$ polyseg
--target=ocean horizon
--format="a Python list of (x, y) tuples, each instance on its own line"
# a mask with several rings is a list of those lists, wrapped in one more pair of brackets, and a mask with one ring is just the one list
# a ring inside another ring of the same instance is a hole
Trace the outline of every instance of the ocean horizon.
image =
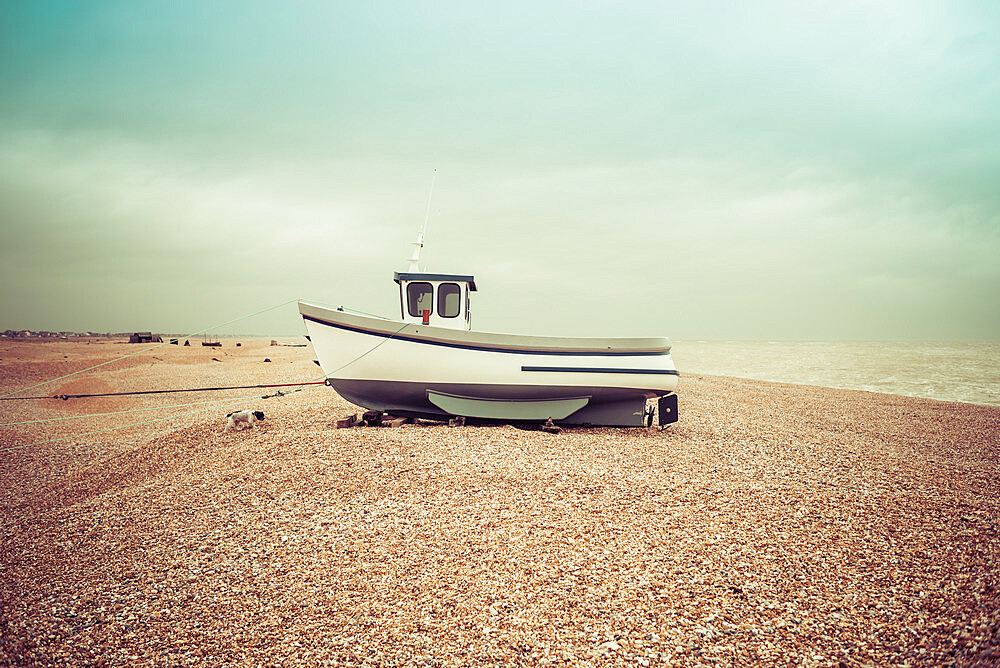
[(739, 377), (759, 380), (867, 391), (983, 405), (1000, 405), (1000, 342), (902, 342), (880, 341), (802, 341), (674, 340), (672, 344), (672, 355), (683, 380), (685, 375), (698, 373)]
[[(1000, 406), (1000, 342), (909, 341), (726, 340), (680, 339), (671, 341), (671, 353), (681, 377), (679, 392), (683, 392), (683, 380), (686, 375), (703, 374), (873, 392), (982, 405)], [(196, 344), (207, 339), (232, 341), (247, 340), (273, 340), (279, 343), (306, 343), (304, 333), (267, 334), (230, 333), (187, 335), (162, 333), (163, 344), (175, 339)], [(60, 339), (59, 334), (71, 334), (73, 338), (94, 338), (83, 333), (34, 331), (28, 340)], [(125, 334), (96, 334), (97, 339), (119, 339)]]

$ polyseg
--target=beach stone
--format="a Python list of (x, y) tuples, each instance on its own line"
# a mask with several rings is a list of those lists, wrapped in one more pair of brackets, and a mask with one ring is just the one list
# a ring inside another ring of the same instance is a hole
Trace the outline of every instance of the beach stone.
[[(996, 610), (1000, 609), (999, 494), (1000, 408), (693, 374), (683, 384), (688, 410), (676, 431), (573, 427), (556, 439), (511, 424), (449, 430), (442, 421), (423, 420), (407, 429), (333, 431), (330, 422), (361, 410), (322, 385), (267, 400), (272, 430), (219, 448), (214, 438), (218, 408), (135, 427), (135, 414), (92, 416), (93, 428), (67, 420), (45, 425), (45, 436), (69, 438), (6, 452), (0, 476), (0, 567), (18, 576), (0, 580), (0, 665), (121, 665), (138, 655), (140, 665), (416, 665), (418, 655), (433, 665), (533, 665), (548, 656), (571, 663), (681, 665), (834, 665), (996, 665)], [(244, 340), (219, 367), (199, 348), (174, 348), (152, 367), (95, 369), (85, 382), (120, 389), (214, 385), (305, 381), (319, 375), (308, 349), (266, 347), (275, 364), (260, 368), (264, 343)], [(0, 342), (1, 394), (65, 372), (73, 344)], [(7, 421), (76, 414), (74, 403), (48, 400), (46, 405), (9, 402)], [(166, 406), (177, 398), (94, 399), (82, 413)], [(4, 447), (40, 441), (40, 425), (10, 426), (0, 434)], [(45, 395), (95, 391), (68, 378)], [(110, 343), (98, 347), (102, 361), (117, 355)], [(754, 632), (786, 621), (774, 635)], [(89, 436), (87, 429), (128, 428)]]

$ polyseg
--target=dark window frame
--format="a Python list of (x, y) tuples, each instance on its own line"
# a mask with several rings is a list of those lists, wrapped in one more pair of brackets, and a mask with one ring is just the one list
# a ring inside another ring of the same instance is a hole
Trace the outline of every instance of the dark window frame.
[[(460, 317), (462, 310), (462, 288), (460, 284), (448, 282), (449, 283), (442, 283), (437, 286), (437, 316), (451, 319)], [(443, 307), (445, 306), (444, 300), (449, 294), (457, 294), (458, 300), (453, 315), (448, 315)], [(450, 288), (455, 288), (457, 292), (452, 292)], [(447, 294), (444, 288), (448, 288)]]
[(407, 284), (406, 291), (406, 305), (407, 311), (411, 317), (422, 317), (422, 311), (413, 312), (419, 299), (415, 299), (411, 294), (412, 289), (418, 286), (426, 286), (427, 290), (423, 292), (431, 294), (431, 305), (433, 308), (434, 300), (434, 289), (432, 284), (428, 282), (412, 282)]

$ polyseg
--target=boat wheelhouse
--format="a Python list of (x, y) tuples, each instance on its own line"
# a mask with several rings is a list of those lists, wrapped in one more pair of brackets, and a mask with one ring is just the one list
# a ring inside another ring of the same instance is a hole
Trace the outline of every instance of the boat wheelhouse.
[(471, 292), (477, 291), (473, 275), (438, 274), (415, 272), (395, 272), (394, 279), (399, 286), (400, 294), (401, 318), (403, 322), (455, 329), (471, 330)]

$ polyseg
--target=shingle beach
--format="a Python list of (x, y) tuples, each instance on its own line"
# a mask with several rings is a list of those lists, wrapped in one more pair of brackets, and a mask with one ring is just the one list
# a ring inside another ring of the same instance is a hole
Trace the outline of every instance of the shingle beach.
[[(809, 665), (1000, 665), (1000, 408), (701, 375), (681, 369), (680, 422), (665, 429), (568, 429), (556, 435), (504, 425), (454, 427), (428, 422), (393, 428), (334, 429), (336, 419), (359, 410), (322, 385), (274, 398), (218, 401), (220, 393), (0, 402), (0, 492), (0, 665), (247, 665), (746, 665), (751, 663)], [(310, 349), (224, 340), (222, 348), (166, 346), (16, 396), (312, 381), (321, 376)], [(0, 395), (145, 348), (115, 342), (0, 342)], [(265, 411), (263, 428), (222, 434), (226, 413), (243, 407)], [(10, 422), (113, 412), (116, 414), (11, 426)], [(102, 430), (166, 416), (172, 418), (113, 431)]]

